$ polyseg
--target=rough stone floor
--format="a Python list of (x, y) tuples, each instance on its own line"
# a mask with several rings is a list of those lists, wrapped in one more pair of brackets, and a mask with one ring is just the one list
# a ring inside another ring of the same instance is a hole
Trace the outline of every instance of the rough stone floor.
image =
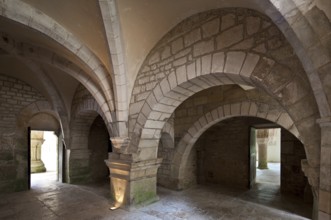
[(120, 209), (113, 211), (109, 210), (109, 191), (107, 183), (80, 186), (59, 183), (51, 180), (46, 180), (42, 177), (34, 178), (32, 184), (32, 189), (29, 191), (0, 195), (0, 219), (22, 219), (26, 220), (33, 219), (106, 219), (126, 220), (131, 219), (137, 220), (162, 219), (176, 220), (181, 219), (262, 219), (307, 219), (301, 216), (309, 216), (311, 211), (311, 205), (304, 204), (298, 199), (286, 197), (279, 196), (279, 186), (268, 184), (258, 184), (254, 190), (247, 191), (232, 189), (213, 185), (207, 186), (197, 186), (188, 190), (180, 192), (159, 188), (160, 201), (143, 208), (130, 212)]

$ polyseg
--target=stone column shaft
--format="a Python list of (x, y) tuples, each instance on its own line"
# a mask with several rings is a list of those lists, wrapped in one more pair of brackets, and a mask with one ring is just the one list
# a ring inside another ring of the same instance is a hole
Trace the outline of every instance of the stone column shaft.
[(161, 163), (162, 159), (154, 159), (152, 160), (135, 162), (131, 160), (127, 160), (126, 156), (121, 155), (116, 153), (110, 153), (109, 159), (105, 161), (109, 169), (110, 173), (110, 188), (112, 197), (114, 201), (113, 209), (120, 207), (130, 210), (138, 206), (143, 206), (158, 200), (158, 197), (156, 191), (157, 178), (156, 177), (158, 169)]
[(113, 145), (113, 152), (109, 154), (109, 158), (105, 162), (109, 169), (110, 173), (110, 189), (112, 198), (114, 202), (112, 209), (115, 209), (120, 207), (131, 210), (136, 207), (146, 205), (158, 200), (156, 189), (157, 181), (157, 171), (161, 163), (162, 159), (155, 159), (140, 161), (133, 161), (133, 155), (128, 153), (128, 149), (129, 139), (127, 138), (115, 137), (117, 138), (111, 138)]
[(268, 152), (269, 132), (269, 130), (267, 129), (258, 129), (257, 132), (256, 140), (258, 147), (258, 168), (261, 169), (268, 169), (268, 160), (267, 156)]
[(267, 149), (268, 145), (266, 144), (258, 144), (258, 169), (268, 169), (268, 157), (267, 159), (268, 147)]
[(326, 118), (322, 118), (317, 121), (321, 128), (321, 151), (320, 164), (319, 175), (318, 200), (318, 219), (331, 219), (331, 117)]

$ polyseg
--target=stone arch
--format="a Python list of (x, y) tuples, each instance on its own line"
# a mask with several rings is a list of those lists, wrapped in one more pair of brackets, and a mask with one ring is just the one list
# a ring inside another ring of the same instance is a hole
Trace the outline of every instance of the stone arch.
[[(202, 13), (185, 20), (167, 34), (155, 47), (147, 58), (138, 75), (133, 92), (130, 108), (130, 129), (131, 139), (130, 146), (132, 151), (136, 153), (136, 160), (146, 160), (156, 157), (159, 136), (164, 123), (181, 103), (192, 95), (204, 89), (219, 85), (236, 84), (246, 87), (256, 87), (263, 90), (280, 103), (295, 123), (301, 135), (301, 140), (305, 143), (309, 164), (315, 168), (319, 166), (320, 131), (314, 122), (319, 116), (318, 110), (312, 90), (301, 64), (284, 37), (275, 25), (265, 16), (255, 11), (243, 9), (237, 9), (229, 8)], [(255, 27), (256, 22), (260, 23)]]
[[(35, 57), (34, 51), (29, 44), (22, 45), (21, 52), (24, 51), (24, 54), (28, 54), (36, 59), (44, 58), (46, 57), (47, 62), (50, 60), (52, 64), (61, 64), (59, 66), (63, 68), (65, 72), (70, 73), (75, 78), (88, 87), (91, 93), (95, 95), (97, 100), (101, 99), (100, 104), (110, 122), (112, 121), (110, 113), (114, 109), (114, 103), (112, 83), (113, 83), (112, 76), (98, 57), (76, 37), (53, 19), (45, 14), (31, 7), (30, 5), (20, 1), (16, 1), (10, 2), (1, 2), (0, 7), (3, 8), (0, 15), (6, 18), (27, 26), (30, 28), (48, 36), (50, 40), (53, 40), (60, 44), (77, 57), (81, 63), (77, 65), (67, 59), (53, 54), (55, 53), (40, 53)], [(4, 35), (1, 39), (1, 46), (7, 47), (10, 51), (15, 48), (15, 43), (9, 37)], [(115, 83), (120, 84), (123, 79), (118, 79), (118, 77), (114, 80), (121, 81)], [(82, 65), (84, 69), (77, 67)]]
[[(0, 6), (3, 10), (2, 9), (0, 15), (8, 19), (15, 21), (47, 36), (51, 39), (56, 41), (74, 54), (82, 61), (99, 77), (101, 82), (105, 77), (106, 79), (108, 74), (104, 65), (94, 53), (87, 47), (76, 37), (64, 27), (53, 19), (42, 12), (32, 7), (28, 4), (24, 2), (15, 0), (10, 2), (6, 1), (2, 2)], [(105, 84), (108, 81), (104, 81)]]
[(190, 152), (195, 143), (202, 134), (209, 128), (221, 121), (229, 118), (241, 116), (247, 116), (260, 118), (265, 119), (279, 125), (290, 132), (296, 137), (300, 140), (301, 136), (294, 122), (286, 111), (281, 112), (270, 110), (273, 108), (269, 108), (261, 107), (266, 105), (265, 103), (261, 103), (252, 101), (242, 101), (244, 102), (239, 102), (222, 105), (200, 117), (187, 131), (177, 144), (176, 148), (175, 157), (174, 156), (171, 172), (172, 177), (177, 184), (178, 189), (182, 188), (182, 183), (180, 178), (184, 175), (185, 169), (185, 165)]
[(27, 106), (23, 109), (20, 112), (16, 120), (16, 126), (18, 130), (22, 129), (23, 128), (27, 128), (30, 120), (32, 118), (39, 113), (45, 113), (50, 115), (56, 119), (57, 119), (62, 133), (66, 132), (68, 131), (64, 131), (64, 129), (61, 124), (61, 119), (59, 115), (53, 108), (48, 101), (37, 101)]
[[(95, 76), (93, 78), (93, 73), (90, 73), (91, 77), (85, 74), (83, 69), (82, 69), (74, 63), (70, 62), (63, 57), (44, 48), (37, 47), (37, 46), (21, 42), (19, 48), (13, 39), (10, 45), (1, 38), (0, 43), (1, 46), (11, 53), (11, 55), (27, 59), (22, 59), (35, 71), (42, 72), (38, 66), (32, 61), (42, 62), (49, 65), (53, 66), (67, 73), (76, 79), (80, 82), (87, 88), (97, 101), (103, 112), (109, 124), (114, 120), (110, 112), (115, 110), (113, 105), (112, 100), (106, 101), (106, 97), (104, 94), (104, 89), (99, 87), (98, 80)], [(42, 74), (41, 74), (43, 78), (48, 78)], [(51, 91), (51, 94), (54, 95), (54, 91)], [(52, 90), (51, 88), (47, 87), (47, 89)], [(111, 90), (106, 90), (111, 93)], [(66, 135), (69, 136), (69, 134)]]
[[(117, 116), (118, 129), (119, 136), (124, 137), (128, 135), (127, 125), (126, 124), (128, 120), (128, 103), (127, 99), (128, 91), (127, 92), (128, 83), (126, 74), (127, 68), (125, 57), (123, 42), (122, 33), (120, 29), (120, 23), (119, 14), (117, 10), (117, 5), (116, 1), (99, 1), (100, 8), (102, 16), (108, 42), (109, 50), (111, 54), (112, 63), (114, 71), (114, 88), (115, 86), (114, 93), (115, 101), (117, 108)], [(125, 127), (125, 129), (121, 128)]]
[(96, 101), (93, 97), (86, 89), (83, 85), (79, 85), (76, 90), (73, 100), (71, 113), (72, 117), (70, 125), (71, 132), (70, 143), (70, 147), (68, 155), (68, 162), (69, 172), (67, 178), (70, 183), (89, 182), (89, 178), (92, 177), (90, 167), (91, 151), (89, 148), (89, 136), (91, 129), (92, 125), (95, 121), (98, 116), (101, 116), (102, 120), (106, 126), (108, 135), (113, 136), (111, 124), (107, 122), (105, 116), (102, 111), (100, 107)]
[(326, 73), (330, 68), (331, 58), (327, 50), (330, 40), (327, 36), (331, 33), (330, 21), (324, 12), (316, 6), (320, 3), (316, 1), (307, 1), (305, 2), (293, 0), (285, 1), (272, 0), (269, 2), (273, 5), (264, 11), (270, 17), (286, 37), (295, 51), (301, 62), (309, 79), (318, 107), (321, 117), (327, 117), (331, 114), (330, 107), (330, 96), (326, 84), (323, 82), (326, 77)]
[[(75, 117), (72, 118), (70, 126), (71, 130), (70, 145), (67, 163), (69, 168), (67, 175), (67, 180), (71, 183), (90, 182), (89, 178), (91, 174), (90, 173), (90, 161), (91, 153), (89, 147), (89, 135), (92, 124), (99, 115), (100, 110), (97, 106), (96, 102), (92, 100), (85, 100), (75, 107), (74, 112)], [(108, 131), (109, 133), (109, 127), (107, 127)]]

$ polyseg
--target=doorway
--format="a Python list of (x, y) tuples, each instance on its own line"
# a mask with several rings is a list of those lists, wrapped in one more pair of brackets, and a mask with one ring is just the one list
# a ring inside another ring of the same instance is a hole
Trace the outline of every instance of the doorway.
[(31, 188), (42, 183), (46, 181), (55, 181), (59, 180), (59, 163), (58, 144), (59, 146), (58, 138), (54, 131), (32, 130), (30, 132), (30, 184)]
[(256, 136), (253, 140), (255, 140), (256, 154), (256, 160), (255, 164), (256, 174), (256, 183), (267, 183), (276, 185), (280, 186), (281, 168), (281, 128), (265, 128), (263, 129), (256, 129), (256, 132), (254, 132)]

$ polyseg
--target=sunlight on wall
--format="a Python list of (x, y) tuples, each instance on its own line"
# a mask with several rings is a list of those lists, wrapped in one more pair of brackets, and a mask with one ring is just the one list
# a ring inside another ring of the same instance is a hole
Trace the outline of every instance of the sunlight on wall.
[(45, 140), (42, 146), (41, 147), (41, 158), (45, 165), (47, 173), (48, 172), (53, 171), (57, 171), (57, 151), (58, 139), (56, 135), (51, 131), (45, 131), (44, 134), (44, 140)]
[(279, 128), (275, 128), (277, 129), (269, 129), (269, 134), (270, 136), (268, 144), (268, 154), (267, 159), (268, 157), (268, 162), (280, 163), (281, 157), (280, 159), (281, 153), (280, 149), (281, 129)]

